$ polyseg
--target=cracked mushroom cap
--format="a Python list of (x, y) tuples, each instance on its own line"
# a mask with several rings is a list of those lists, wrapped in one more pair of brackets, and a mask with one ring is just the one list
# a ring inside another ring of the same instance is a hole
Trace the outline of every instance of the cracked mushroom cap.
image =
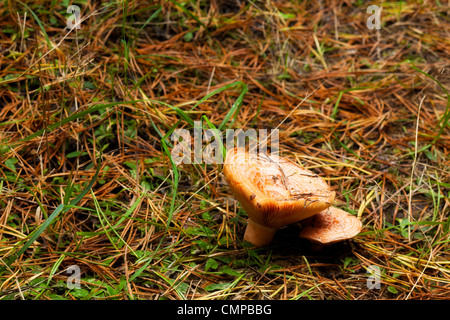
[(329, 207), (335, 196), (335, 192), (331, 190), (327, 183), (316, 174), (285, 158), (273, 155), (269, 156), (248, 152), (241, 148), (235, 148), (227, 151), (227, 153), (223, 171), (226, 179), (233, 193), (248, 215), (251, 222), (268, 229), (276, 229), (309, 217)]
[(362, 228), (362, 223), (358, 218), (336, 207), (330, 206), (329, 208), (322, 211), (312, 217), (306, 222), (304, 227), (301, 231), (299, 236), (320, 245), (326, 245), (352, 238), (360, 232)]

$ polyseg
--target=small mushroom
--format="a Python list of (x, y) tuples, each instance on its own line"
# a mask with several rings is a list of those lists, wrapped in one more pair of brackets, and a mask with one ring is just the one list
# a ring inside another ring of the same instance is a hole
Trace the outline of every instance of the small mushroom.
[(241, 148), (235, 148), (227, 151), (223, 172), (228, 183), (233, 193), (248, 215), (248, 222), (244, 236), (245, 240), (258, 247), (268, 245), (272, 240), (277, 230), (282, 227), (310, 217), (328, 208), (334, 199), (335, 194), (324, 180), (312, 172), (285, 158), (273, 155), (258, 154), (249, 152)]
[(304, 221), (304, 225), (299, 235), (302, 238), (310, 240), (312, 242), (314, 250), (320, 250), (325, 246), (337, 242), (352, 238), (360, 232), (362, 228), (362, 223), (358, 218), (341, 209), (331, 206), (324, 210)]

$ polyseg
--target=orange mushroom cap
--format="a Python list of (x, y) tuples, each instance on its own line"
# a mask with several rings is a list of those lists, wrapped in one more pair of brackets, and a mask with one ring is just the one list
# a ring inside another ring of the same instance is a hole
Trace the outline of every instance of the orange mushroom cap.
[(329, 207), (335, 196), (335, 192), (331, 190), (327, 183), (316, 174), (285, 158), (273, 155), (269, 156), (248, 152), (241, 148), (235, 148), (227, 151), (223, 172), (233, 193), (248, 215), (249, 221), (244, 239), (259, 247), (271, 241), (276, 230), (283, 226), (305, 219)]
[(352, 238), (360, 232), (362, 228), (362, 223), (358, 218), (336, 207), (330, 206), (330, 207), (320, 212), (312, 217), (307, 221), (305, 221), (305, 225), (301, 231), (299, 236), (318, 244), (325, 245)]

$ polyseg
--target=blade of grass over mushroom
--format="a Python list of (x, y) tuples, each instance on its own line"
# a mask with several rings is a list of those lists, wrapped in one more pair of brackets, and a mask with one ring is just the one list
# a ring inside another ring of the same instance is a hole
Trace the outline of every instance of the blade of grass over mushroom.
[(91, 180), (88, 184), (79, 195), (68, 203), (64, 203), (60, 204), (44, 222), (31, 234), (29, 239), (17, 252), (13, 254), (6, 260), (5, 265), (0, 267), (0, 273), (1, 273), (23, 254), (36, 240), (51, 224), (60, 213), (64, 213), (76, 206), (76, 204), (84, 198), (84, 197), (90, 190), (96, 181), (101, 167), (101, 161), (98, 161), (98, 165), (96, 171), (93, 176)]

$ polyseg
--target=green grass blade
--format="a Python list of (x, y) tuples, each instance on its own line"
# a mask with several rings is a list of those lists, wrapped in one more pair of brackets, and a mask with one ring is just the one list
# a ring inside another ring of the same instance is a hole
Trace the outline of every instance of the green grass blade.
[[(221, 123), (218, 128), (221, 132), (225, 126), (228, 122), (230, 118), (234, 115), (234, 119), (236, 118), (242, 105), (243, 99), (245, 95), (248, 91), (248, 87), (244, 82), (236, 81), (213, 91), (204, 96), (203, 98), (196, 102), (189, 112), (193, 111), (199, 105), (213, 96), (219, 93), (229, 89), (233, 87), (242, 87), (242, 91), (241, 91), (239, 96), (231, 108), (226, 115)], [(184, 112), (180, 109), (176, 107), (171, 106), (163, 102), (150, 100), (152, 102), (161, 103), (175, 110), (180, 116), (183, 119), (192, 127), (194, 127), (194, 121)], [(170, 144), (168, 139), (173, 132), (180, 123), (181, 122), (177, 122), (174, 126), (172, 126), (168, 132), (161, 138), (166, 144)], [(232, 125), (230, 124), (228, 127)]]
[(55, 263), (52, 268), (48, 277), (47, 281), (47, 285), (48, 285), (53, 277), (54, 273), (55, 274), (63, 260), (64, 260), (65, 256), (66, 255), (62, 254), (61, 255)]
[(176, 165), (173, 160), (170, 152), (167, 147), (166, 142), (162, 141), (163, 150), (169, 158), (170, 160), (173, 172), (173, 176), (172, 187), (173, 185), (172, 197), (169, 214), (166, 227), (166, 232), (168, 228), (172, 218), (173, 213), (178, 190), (179, 177), (179, 173)]
[(248, 87), (246, 84), (242, 83), (242, 90), (240, 94), (233, 105), (228, 112), (221, 123), (218, 128), (221, 132), (225, 126), (234, 114), (234, 118), (233, 121), (229, 124), (228, 128), (229, 127), (233, 124), (242, 105), (243, 100), (245, 95), (248, 91)]
[(52, 49), (52, 45), (49, 37), (42, 23), (39, 18), (29, 6), (24, 3), (20, 1), (17, 1), (21, 4), (28, 10), (29, 10), (33, 17), (35, 19), (39, 26), (46, 40), (47, 44), (50, 49)]
[[(107, 226), (111, 229), (118, 239), (137, 257), (137, 255), (134, 251), (126, 242), (117, 232), (113, 226), (111, 225), (101, 207), (93, 191), (91, 189), (91, 193), (96, 210), (99, 220), (106, 235), (110, 241), (111, 243), (117, 251), (120, 251), (116, 243), (115, 243), (107, 230)], [(104, 224), (103, 220), (105, 221), (106, 225)]]
[(372, 88), (370, 87), (357, 87), (353, 88), (350, 88), (340, 91), (338, 95), (338, 98), (334, 106), (332, 113), (330, 117), (331, 117), (334, 121), (338, 112), (339, 105), (343, 95), (344, 94), (348, 92), (359, 90), (368, 89)]
[(8, 258), (4, 266), (0, 267), (0, 275), (5, 269), (7, 265), (8, 267), (26, 251), (29, 247), (55, 219), (60, 213), (67, 211), (77, 204), (87, 193), (92, 187), (96, 181), (100, 170), (101, 161), (100, 160), (97, 169), (93, 177), (86, 188), (74, 199), (67, 205), (61, 203), (53, 212), (31, 235), (29, 239), (22, 247), (22, 248)]
[(46, 130), (50, 132), (63, 125), (70, 122), (81, 118), (87, 115), (97, 111), (104, 108), (115, 106), (123, 104), (130, 104), (140, 102), (144, 100), (134, 100), (130, 101), (122, 102), (118, 102), (103, 104), (98, 104), (91, 107), (85, 110), (74, 113), (58, 122), (49, 125), (46, 129), (42, 129), (14, 143), (19, 144), (37, 137), (43, 134)]
[(410, 67), (415, 70), (429, 78), (433, 80), (445, 93), (447, 97), (447, 104), (446, 109), (444, 113), (435, 128), (436, 131), (439, 127), (440, 128), (436, 136), (433, 140), (431, 144), (434, 144), (440, 137), (446, 127), (449, 126), (450, 114), (450, 94), (442, 84), (436, 79), (432, 76), (425, 72), (412, 65), (412, 62), (410, 66)]
[(160, 5), (156, 11), (148, 18), (137, 32), (134, 38), (133, 43), (135, 43), (135, 40), (140, 33), (154, 18), (158, 16), (158, 15), (162, 10), (162, 6)]
[(195, 104), (190, 110), (191, 111), (197, 107), (199, 105), (213, 96), (230, 88), (235, 87), (243, 87), (247, 89), (245, 92), (249, 91), (248, 90), (248, 88), (246, 84), (240, 81), (236, 81), (236, 82), (231, 83), (222, 87), (211, 92), (206, 95)]
[(173, 3), (185, 13), (190, 17), (194, 19), (197, 22), (206, 29), (206, 27), (204, 23), (200, 21), (200, 19), (196, 16), (193, 14), (182, 5), (176, 1), (174, 0), (169, 0)]
[[(218, 139), (219, 144), (222, 151), (223, 162), (225, 159), (226, 153), (226, 149), (224, 145), (223, 146), (223, 141), (220, 139)], [(205, 121), (210, 129), (217, 130), (218, 130), (210, 121), (206, 116), (202, 116), (202, 119), (205, 120)]]

